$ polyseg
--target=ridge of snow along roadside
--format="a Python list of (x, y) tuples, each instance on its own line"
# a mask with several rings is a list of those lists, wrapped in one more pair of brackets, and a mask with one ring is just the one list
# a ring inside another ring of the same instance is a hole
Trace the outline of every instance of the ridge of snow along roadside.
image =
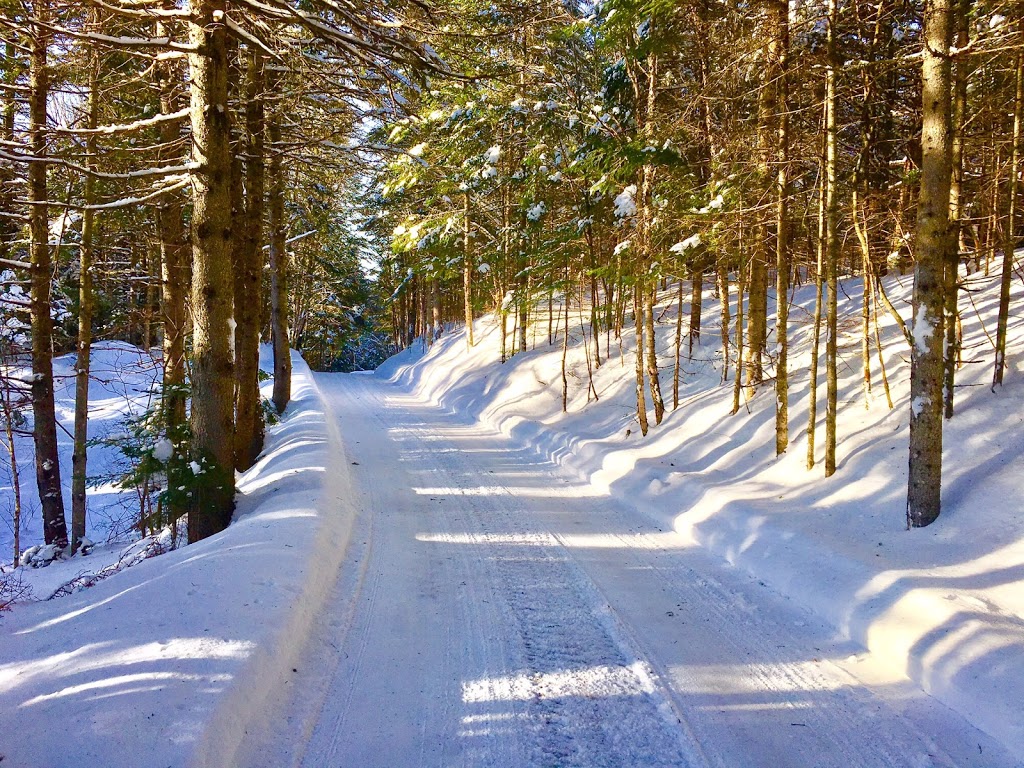
[(306, 364), (293, 352), (293, 398), (281, 424), (268, 430), (266, 447), (257, 465), (240, 477), (235, 518), (226, 532), (140, 564), (87, 590), (64, 599), (24, 606), (0, 622), (0, 730), (4, 735), (1, 753), (13, 765), (102, 765), (108, 768), (139, 765), (143, 754), (148, 765), (229, 766), (247, 729), (287, 686), (305, 638), (343, 560), (354, 517), (346, 491), (350, 476), (341, 443)]
[[(497, 333), (486, 320), (476, 323), (476, 346), (467, 353), (463, 333), (443, 337), (425, 353), (409, 349), (382, 366), (378, 375), (469, 422), (479, 420), (636, 509), (660, 529), (674, 529), (825, 620), (869, 652), (848, 658), (847, 669), (881, 683), (909, 679), (1018, 755), (1024, 756), (1024, 725), (1019, 716), (1020, 691), (1024, 686), (1024, 531), (1014, 503), (1023, 488), (1014, 460), (1024, 454), (1024, 417), (1007, 408), (1021, 394), (1024, 381), (1014, 376), (998, 399), (977, 383), (987, 375), (979, 365), (963, 369), (959, 416), (949, 423), (943, 517), (927, 530), (904, 532), (901, 511), (906, 487), (906, 424), (910, 406), (904, 359), (891, 353), (888, 362), (897, 408), (865, 410), (857, 405), (840, 409), (843, 461), (831, 481), (805, 471), (806, 436), (797, 432), (787, 455), (773, 457), (773, 398), (758, 396), (743, 413), (729, 417), (730, 387), (720, 387), (718, 371), (700, 371), (683, 382), (681, 405), (644, 439), (634, 434), (635, 383), (629, 366), (605, 364), (594, 375), (601, 403), (586, 405), (587, 374), (580, 355), (574, 363), (570, 344), (570, 381), (578, 382), (563, 415), (558, 382), (561, 351), (540, 349), (497, 363)], [(791, 352), (794, 387), (790, 407), (791, 424), (807, 420), (806, 380), (796, 380), (801, 361)], [(841, 403), (857, 403), (860, 383), (853, 372), (840, 382)], [(965, 340), (973, 343), (983, 332), (979, 318), (965, 317)], [(1024, 326), (1015, 324), (1012, 344), (1019, 350)], [(895, 329), (888, 349), (901, 350)], [(794, 326), (794, 336), (805, 341), (806, 334)], [(716, 327), (701, 336), (716, 339)], [(893, 296), (902, 287), (890, 282)]]

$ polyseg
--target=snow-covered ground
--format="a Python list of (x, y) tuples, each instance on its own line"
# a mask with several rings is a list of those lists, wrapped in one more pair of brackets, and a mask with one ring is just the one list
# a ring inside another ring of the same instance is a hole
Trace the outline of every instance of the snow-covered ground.
[[(467, 354), (463, 335), (448, 336), (428, 351), (407, 350), (378, 371), (422, 399), (488, 425), (568, 469), (597, 492), (631, 503), (649, 518), (734, 563), (825, 620), (868, 652), (873, 678), (897, 681), (906, 676), (1024, 756), (1024, 728), (1019, 704), (1024, 682), (1024, 518), (1019, 514), (1024, 478), (1019, 471), (1024, 445), (1024, 319), (1011, 310), (1006, 383), (994, 394), (990, 389), (998, 278), (969, 275), (962, 300), (964, 364), (958, 375), (955, 418), (946, 423), (942, 517), (927, 530), (905, 531), (909, 351), (889, 317), (882, 318), (886, 371), (893, 388), (894, 410), (887, 409), (873, 350), (873, 392), (866, 404), (860, 377), (859, 280), (845, 280), (840, 297), (840, 373), (838, 471), (831, 479), (822, 477), (824, 381), (819, 382), (818, 469), (805, 469), (811, 287), (798, 288), (791, 316), (791, 446), (781, 459), (774, 456), (774, 401), (770, 383), (736, 415), (731, 415), (731, 386), (721, 386), (717, 302), (706, 303), (704, 335), (680, 384), (680, 407), (642, 439), (634, 417), (635, 380), (629, 340), (622, 359), (613, 341), (610, 357), (593, 377), (600, 402), (589, 404), (586, 362), (579, 344), (570, 350), (568, 414), (561, 414), (560, 350), (544, 346), (497, 365), (497, 329), (485, 322), (477, 328), (478, 345)], [(671, 371), (672, 289), (662, 298), (669, 310), (659, 338), (663, 372)], [(887, 279), (889, 296), (908, 318), (911, 277)], [(1020, 280), (1013, 281), (1013, 307), (1024, 299)], [(663, 373), (662, 388), (670, 399), (671, 383)]]
[[(1010, 368), (1002, 391), (990, 392), (995, 279), (972, 276), (964, 300), (965, 365), (959, 374), (956, 417), (947, 424), (943, 515), (929, 529), (905, 531), (908, 354), (900, 334), (883, 318), (886, 364), (897, 407), (887, 410), (877, 377), (869, 409), (860, 390), (856, 301), (842, 296), (839, 470), (830, 480), (804, 468), (810, 290), (798, 289), (792, 319), (792, 444), (785, 457), (774, 457), (773, 395), (767, 387), (731, 417), (731, 387), (720, 385), (716, 302), (708, 297), (703, 342), (685, 364), (680, 406), (643, 438), (634, 422), (630, 341), (594, 373), (599, 402), (588, 402), (587, 367), (579, 342), (569, 347), (569, 413), (561, 414), (560, 348), (548, 348), (540, 327), (537, 348), (500, 364), (493, 320), (479, 320), (473, 351), (456, 331), (429, 349), (404, 352), (373, 376), (311, 375), (296, 358), (296, 398), (258, 465), (242, 478), (236, 523), (216, 538), (146, 561), (71, 597), (22, 606), (0, 618), (0, 751), (12, 765), (424, 765), (1011, 766), (1024, 760), (1019, 691), (1024, 689), (1024, 522), (1020, 519), (1024, 319), (1016, 312), (1010, 328)], [(659, 346), (669, 367), (673, 311), (670, 287)], [(909, 316), (909, 277), (886, 283), (894, 302)], [(847, 281), (844, 294), (859, 297), (859, 284)], [(1014, 283), (1014, 307), (1024, 299), (1020, 281)]]
[[(265, 451), (257, 465), (240, 478), (235, 520), (226, 532), (201, 542), (142, 562), (67, 598), (24, 604), (0, 616), (0, 748), (4, 765), (21, 766), (227, 766), (254, 713), (265, 707), (267, 699), (287, 685), (292, 665), (338, 569), (354, 517), (347, 494), (348, 470), (335, 432), (306, 364), (296, 355), (294, 359), (293, 400), (282, 423), (270, 430)], [(27, 579), (39, 578), (54, 569), (94, 568), (110, 559), (102, 552), (27, 572)]]
[(254, 731), (235, 764), (255, 767), (351, 765), (363, 768), (419, 765), (521, 767), (687, 766), (821, 768), (914, 768), (1018, 765), (989, 737), (901, 676), (884, 674), (856, 642), (845, 640), (827, 622), (663, 524), (535, 450), (459, 413), (446, 412), (410, 391), (372, 377), (324, 374), (316, 378), (338, 421), (353, 470), (353, 497), (359, 510), (351, 553), (297, 670), (296, 684)]

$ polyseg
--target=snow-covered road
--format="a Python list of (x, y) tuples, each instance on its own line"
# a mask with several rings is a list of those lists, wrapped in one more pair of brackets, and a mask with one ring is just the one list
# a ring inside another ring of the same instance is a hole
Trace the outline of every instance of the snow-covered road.
[(872, 660), (835, 638), (833, 630), (763, 586), (670, 531), (661, 531), (632, 504), (609, 498), (528, 449), (476, 424), (465, 423), (372, 376), (320, 375), (316, 379), (341, 429), (360, 510), (352, 545), (328, 605), (287, 690), (282, 690), (264, 728), (251, 734), (238, 763), (247, 766), (632, 766), (899, 767), (1016, 765), (990, 739), (908, 683), (871, 685)]

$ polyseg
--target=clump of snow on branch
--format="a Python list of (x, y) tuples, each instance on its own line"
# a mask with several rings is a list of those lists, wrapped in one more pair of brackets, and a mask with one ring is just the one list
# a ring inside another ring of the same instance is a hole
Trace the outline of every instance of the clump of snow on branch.
[(669, 249), (670, 251), (678, 254), (682, 254), (691, 249), (699, 246), (702, 242), (699, 233), (695, 233), (684, 240), (676, 243)]
[(637, 190), (636, 185), (629, 185), (614, 199), (615, 217), (622, 219), (635, 216), (637, 210), (634, 198)]

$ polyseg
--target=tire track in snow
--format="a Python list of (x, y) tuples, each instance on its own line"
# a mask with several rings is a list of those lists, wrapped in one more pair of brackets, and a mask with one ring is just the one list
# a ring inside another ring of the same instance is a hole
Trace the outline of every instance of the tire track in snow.
[[(669, 695), (638, 648), (628, 640), (611, 607), (553, 534), (527, 529), (535, 520), (522, 517), (514, 492), (500, 483), (481, 487), (476, 479), (485, 472), (461, 454), (433, 453), (438, 468), (467, 502), (458, 506), (468, 545), (481, 553), (477, 561), (493, 573), (487, 582), (499, 585), (506, 626), (514, 627), (522, 670), (507, 679), (473, 681), (464, 687), (464, 698), (481, 704), (497, 698), (528, 703), (526, 725), (534, 734), (529, 765), (544, 766), (699, 766), (708, 764)], [(426, 452), (435, 432), (425, 423), (411, 428)], [(514, 531), (522, 543), (510, 545), (508, 531)], [(496, 527), (506, 532), (496, 536), (491, 533)]]
[[(628, 553), (634, 565), (649, 569), (668, 592), (679, 600), (680, 611), (697, 605), (704, 622), (731, 629), (715, 633), (720, 643), (728, 648), (730, 657), (747, 660), (744, 665), (746, 682), (751, 689), (777, 695), (797, 726), (824, 737), (831, 747), (823, 751), (817, 743), (800, 764), (823, 766), (874, 768), (957, 768), (957, 762), (942, 751), (926, 733), (886, 707), (850, 675), (820, 654), (804, 663), (795, 664), (779, 648), (750, 640), (780, 637), (778, 624), (761, 619), (758, 607), (740, 593), (688, 565), (677, 552), (667, 549), (653, 536), (639, 532), (627, 538), (618, 534), (606, 534), (620, 543), (620, 550)], [(659, 668), (661, 676), (681, 678), (686, 690), (698, 690), (701, 685), (678, 670), (673, 675)], [(793, 694), (812, 699), (817, 695), (828, 697), (828, 707), (805, 706), (805, 702), (791, 698)], [(687, 697), (672, 693), (677, 708), (688, 708)], [(793, 740), (794, 753), (802, 751), (797, 739)], [(865, 744), (864, 734), (871, 734), (871, 744)], [(673, 561), (671, 566), (661, 565), (660, 560)], [(749, 659), (756, 652), (757, 660)], [(715, 764), (730, 765), (728, 761)]]
[[(794, 739), (793, 764), (824, 766), (876, 768), (955, 768), (956, 762), (938, 748), (929, 736), (886, 707), (856, 681), (827, 660), (814, 658), (795, 664), (788, 654), (761, 643), (753, 654), (749, 639), (778, 637), (779, 627), (756, 620), (757, 608), (739, 594), (688, 567), (667, 569), (657, 565), (658, 556), (672, 557), (653, 537), (640, 534), (629, 537), (608, 533), (639, 567), (655, 570), (666, 589), (682, 597), (682, 604), (699, 605), (709, 622), (722, 628), (715, 641), (729, 648), (732, 657), (743, 660), (747, 686), (777, 700), (792, 717), (793, 725), (814, 734), (812, 738)], [(733, 757), (711, 759), (702, 752), (684, 715), (690, 702), (671, 689), (669, 672), (653, 656), (649, 656), (607, 599), (574, 558), (564, 540), (556, 534), (524, 533), (524, 520), (509, 518), (510, 508), (498, 504), (499, 509), (478, 514), (476, 522), (485, 533), (477, 540), (484, 545), (491, 529), (519, 532), (531, 554), (526, 559), (534, 572), (538, 562), (550, 562), (551, 556), (537, 557), (536, 552), (549, 552), (556, 542), (566, 568), (577, 571), (568, 581), (592, 589), (591, 604), (607, 606), (596, 613), (607, 615), (606, 631), (612, 636), (618, 631), (617, 645), (623, 656), (612, 669), (624, 669), (629, 658), (641, 660), (630, 683), (635, 691), (644, 689), (640, 681), (647, 675), (661, 696), (660, 710), (676, 716), (687, 735), (681, 741), (687, 763), (731, 766)], [(494, 497), (514, 500), (514, 492), (500, 484), (484, 489), (471, 482), (469, 491), (475, 499)], [(458, 486), (460, 474), (472, 480), (474, 473), (466, 470), (466, 461), (441, 463), (440, 469)], [(534, 698), (544, 702), (559, 690), (556, 684), (545, 689), (543, 676), (530, 678)], [(525, 594), (512, 592), (512, 614), (537, 616), (532, 605), (517, 605), (515, 599)], [(511, 585), (518, 581), (506, 566), (500, 580)], [(807, 700), (828, 699), (828, 707), (806, 706)], [(509, 549), (507, 532), (496, 537), (503, 548)], [(519, 678), (511, 688), (522, 695), (525, 682)], [(536, 653), (526, 661), (527, 668), (545, 656)], [(569, 754), (561, 754), (556, 764), (572, 764)], [(423, 426), (421, 433), (432, 437), (431, 427)], [(520, 633), (529, 638), (533, 628), (528, 626)], [(623, 508), (613, 510), (622, 517)], [(707, 740), (713, 743), (713, 730)]]

